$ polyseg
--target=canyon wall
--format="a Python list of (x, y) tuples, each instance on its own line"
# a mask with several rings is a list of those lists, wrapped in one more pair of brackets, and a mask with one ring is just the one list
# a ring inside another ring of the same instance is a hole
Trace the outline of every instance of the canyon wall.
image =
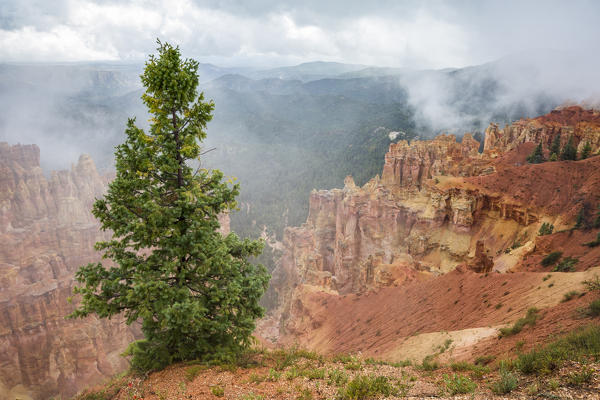
[[(453, 135), (441, 135), (432, 140), (392, 143), (386, 155), (382, 173), (361, 187), (357, 187), (351, 177), (347, 177), (343, 189), (313, 191), (310, 196), (309, 216), (303, 226), (286, 228), (283, 239), (284, 251), (270, 283), (278, 294), (279, 308), (271, 313), (278, 327), (272, 325), (264, 336), (276, 342), (280, 335), (293, 341), (296, 333), (305, 330), (303, 296), (315, 291), (341, 296), (402, 285), (408, 282), (432, 279), (460, 267), (477, 272), (506, 272), (517, 269), (535, 248), (539, 229), (543, 222), (553, 223), (557, 230), (571, 227), (581, 204), (596, 205), (600, 200), (600, 181), (598, 157), (578, 162), (559, 162), (530, 165), (524, 160), (539, 140), (549, 144), (558, 131), (566, 143), (568, 131), (577, 137), (578, 143), (588, 141), (595, 150), (600, 136), (597, 112), (570, 107), (533, 120), (519, 121), (499, 131), (493, 123), (486, 132), (484, 153), (478, 153), (479, 144), (467, 133), (459, 143)], [(556, 180), (562, 174), (565, 180)]]
[[(52, 172), (47, 178), (40, 167), (40, 151), (36, 145), (10, 145), (0, 142), (0, 400), (29, 399), (43, 399), (55, 396), (70, 397), (80, 390), (110, 377), (128, 367), (127, 361), (120, 355), (127, 345), (140, 334), (137, 325), (127, 326), (121, 318), (99, 320), (94, 317), (74, 320), (65, 318), (75, 307), (69, 301), (74, 284), (74, 275), (80, 266), (100, 260), (101, 254), (94, 250), (94, 242), (110, 238), (110, 232), (103, 232), (90, 211), (95, 199), (102, 196), (107, 188), (109, 178), (98, 173), (90, 157), (83, 155), (69, 171)], [(229, 232), (229, 215), (223, 215), (220, 219), (223, 234)]]
[(134, 340), (133, 328), (129, 327), (119, 318), (100, 320), (92, 317), (82, 320), (66, 320), (65, 316), (72, 312), (75, 306), (68, 302), (74, 283), (73, 276), (78, 267), (90, 262), (99, 261), (100, 257), (93, 247), (95, 242), (109, 238), (108, 233), (102, 232), (90, 211), (95, 198), (102, 196), (107, 187), (108, 179), (99, 175), (92, 160), (85, 155), (68, 171), (53, 172), (47, 179), (41, 170), (39, 148), (34, 145), (10, 145), (0, 142), (0, 399), (48, 398), (57, 395), (68, 397), (90, 384), (101, 381), (127, 368), (127, 361), (119, 355), (129, 342)]
[(600, 137), (598, 133), (600, 126), (600, 111), (591, 109), (584, 109), (578, 106), (571, 106), (557, 109), (546, 115), (531, 119), (520, 120), (501, 129), (497, 124), (491, 124), (485, 132), (484, 150), (496, 150), (502, 152), (514, 149), (521, 144), (527, 142), (542, 143), (545, 150), (549, 149), (555, 136), (560, 135), (561, 147), (566, 144), (570, 137), (580, 153), (587, 142), (591, 147), (591, 153), (596, 154), (600, 149)]

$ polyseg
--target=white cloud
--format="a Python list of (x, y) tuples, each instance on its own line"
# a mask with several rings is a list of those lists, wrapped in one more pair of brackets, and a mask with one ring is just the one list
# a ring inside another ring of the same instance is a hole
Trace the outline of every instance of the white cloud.
[(26, 26), (14, 31), (0, 30), (0, 60), (5, 61), (69, 61), (92, 60), (117, 60), (119, 55), (112, 45), (100, 46), (92, 39), (83, 35), (78, 31), (69, 26), (59, 25), (47, 31), (39, 31), (34, 27)]
[[(275, 64), (319, 60), (420, 68), (457, 67), (485, 62), (526, 46), (533, 47), (547, 43), (580, 43), (585, 49), (586, 43), (592, 43), (598, 32), (597, 24), (590, 20), (594, 3), (575, 1), (572, 7), (551, 0), (542, 12), (533, 4), (509, 1), (501, 7), (493, 2), (462, 3), (430, 2), (384, 2), (375, 6), (358, 1), (320, 2), (272, 1), (248, 2), (244, 1), (144, 0), (115, 1), (107, 0), (56, 0), (60, 5), (54, 8), (35, 0), (2, 0), (8, 3), (6, 15), (0, 15), (0, 61), (64, 61), (105, 59), (142, 60), (155, 49), (154, 41), (157, 37), (180, 45), (186, 54), (205, 62), (215, 62), (229, 65), (270, 63)], [(563, 19), (561, 15), (569, 15), (570, 19), (580, 21), (576, 27)], [(500, 22), (510, 17), (511, 28)]]

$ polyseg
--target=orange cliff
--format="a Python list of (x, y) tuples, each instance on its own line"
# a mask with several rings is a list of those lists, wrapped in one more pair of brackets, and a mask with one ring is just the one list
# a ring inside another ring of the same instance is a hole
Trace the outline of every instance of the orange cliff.
[[(447, 289), (439, 286), (454, 269), (467, 276), (476, 272), (514, 272), (536, 267), (530, 261), (541, 259), (540, 248), (547, 250), (552, 236), (564, 241), (564, 233), (541, 237), (537, 234), (543, 222), (553, 223), (556, 231), (573, 226), (575, 216), (583, 203), (595, 208), (600, 202), (600, 157), (574, 162), (552, 162), (536, 165), (527, 164), (525, 159), (535, 146), (529, 139), (543, 140), (548, 144), (556, 132), (580, 132), (594, 147), (600, 137), (600, 127), (593, 111), (576, 112), (570, 107), (533, 120), (519, 121), (501, 132), (516, 132), (534, 124), (550, 124), (533, 136), (515, 133), (512, 137), (515, 143), (498, 134), (492, 123), (486, 132), (486, 152), (478, 153), (479, 143), (468, 134), (458, 143), (453, 135), (441, 135), (432, 140), (392, 143), (386, 156), (382, 174), (358, 188), (349, 176), (343, 189), (313, 191), (310, 196), (309, 216), (303, 226), (286, 228), (283, 241), (284, 251), (273, 274), (271, 285), (278, 295), (279, 305), (260, 326), (258, 332), (263, 338), (282, 344), (296, 343), (322, 351), (367, 351), (361, 346), (353, 348), (350, 342), (359, 343), (361, 338), (351, 336), (367, 330), (358, 322), (345, 326), (337, 324), (339, 314), (346, 303), (347, 318), (353, 318), (353, 310), (371, 308), (374, 314), (387, 303), (379, 297), (378, 304), (371, 301), (363, 308), (364, 294), (389, 288), (388, 295), (403, 296), (413, 292), (415, 304), (429, 297), (441, 300), (436, 291)], [(581, 260), (576, 269), (583, 270), (600, 265), (600, 248), (590, 249), (580, 245), (594, 237), (595, 232), (571, 233)], [(412, 309), (398, 321), (397, 337), (385, 346), (404, 340), (416, 332), (404, 332), (402, 326), (411, 324), (410, 318), (423, 318), (418, 309)], [(472, 320), (472, 326), (459, 323), (423, 324), (433, 331), (484, 327)], [(485, 322), (485, 326), (507, 322), (505, 316)], [(517, 313), (529, 304), (526, 300), (513, 306)], [(376, 346), (369, 354), (383, 356), (383, 349)], [(497, 330), (486, 328), (484, 338)], [(346, 296), (357, 296), (347, 305)], [(345, 342), (336, 338), (344, 331)], [(395, 313), (387, 309), (388, 319)]]

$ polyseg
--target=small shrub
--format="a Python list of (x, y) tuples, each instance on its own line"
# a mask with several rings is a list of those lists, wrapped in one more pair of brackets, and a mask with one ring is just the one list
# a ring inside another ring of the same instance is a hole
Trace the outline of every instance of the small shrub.
[(189, 382), (193, 381), (196, 377), (205, 367), (200, 365), (196, 365), (191, 367), (187, 368), (185, 373), (186, 379)]
[(539, 235), (540, 236), (549, 235), (553, 233), (554, 225), (546, 222), (544, 222), (540, 228), (538, 233)]
[(560, 387), (560, 383), (558, 380), (554, 379), (550, 379), (547, 383), (548, 387), (551, 391), (555, 391), (556, 390)]
[(263, 375), (255, 374), (257, 373), (252, 373), (249, 377), (249, 382), (252, 383), (260, 383), (265, 381), (267, 377)]
[(296, 400), (312, 400), (313, 398), (311, 391), (307, 388), (300, 388), (299, 390), (299, 394)]
[(552, 277), (552, 276), (553, 275), (549, 274), (543, 277), (543, 281), (546, 281)]
[(481, 379), (485, 374), (489, 373), (490, 369), (488, 367), (480, 365), (472, 364), (463, 361), (461, 362), (456, 362), (450, 364), (451, 369), (456, 372), (461, 372), (470, 371), (471, 378), (476, 379)]
[(586, 366), (579, 372), (573, 372), (568, 375), (568, 381), (569, 385), (574, 386), (581, 386), (592, 381), (593, 376), (594, 372), (592, 368)]
[(561, 258), (563, 253), (559, 251), (555, 252), (552, 252), (542, 259), (541, 264), (543, 266), (547, 267), (556, 264), (560, 258)]
[(240, 397), (240, 400), (264, 400), (264, 397), (260, 395), (255, 394), (252, 392), (245, 394)]
[(292, 366), (285, 374), (285, 378), (288, 380), (292, 380), (300, 376), (301, 376), (301, 371), (298, 367), (294, 366)]
[(485, 356), (480, 356), (475, 359), (474, 363), (475, 365), (484, 366), (490, 364), (495, 358), (496, 357), (492, 355), (489, 355)]
[(497, 310), (501, 308), (503, 305), (502, 303), (499, 303), (495, 306), (495, 310), (496, 308)]
[(269, 371), (269, 373), (266, 378), (267, 381), (275, 382), (279, 380), (282, 374), (281, 372), (274, 370), (276, 369), (271, 368)]
[(577, 291), (573, 290), (564, 294), (562, 301), (562, 302), (566, 302), (571, 300), (576, 297), (580, 295), (581, 294)]
[(456, 371), (461, 372), (470, 370), (474, 366), (473, 365), (465, 361), (461, 361), (459, 362), (455, 362), (450, 364), (451, 369), (456, 372)]
[(490, 388), (494, 394), (507, 394), (513, 391), (518, 385), (518, 378), (514, 373), (506, 371), (500, 371), (500, 379), (492, 384)]
[(431, 371), (435, 370), (439, 368), (439, 365), (432, 355), (428, 355), (423, 359), (421, 364), (417, 367), (420, 369), (426, 371)]
[(351, 356), (349, 361), (345, 363), (345, 369), (355, 371), (357, 371), (362, 369), (362, 365), (360, 359), (354, 356)]
[(335, 369), (335, 370), (329, 372), (328, 375), (328, 384), (331, 386), (340, 386), (345, 385), (348, 380), (348, 374), (343, 371), (339, 369)]
[(565, 361), (574, 360), (580, 360), (589, 357), (596, 357), (600, 356), (600, 326), (595, 326), (591, 326), (577, 330), (541, 348), (534, 349), (528, 353), (520, 354), (516, 362), (516, 366), (521, 372), (526, 374), (539, 373), (547, 373), (556, 369), (563, 365)]
[(325, 370), (323, 369), (314, 369), (310, 368), (312, 369), (307, 369), (302, 372), (302, 375), (309, 379), (310, 380), (318, 380), (325, 379)]
[(389, 381), (387, 377), (383, 376), (363, 376), (359, 375), (349, 382), (345, 388), (339, 389), (337, 398), (341, 400), (358, 400), (369, 399), (380, 395), (388, 397), (389, 396), (393, 396), (397, 394), (397, 389)]
[(223, 387), (219, 386), (212, 386), (211, 389), (212, 394), (216, 396), (217, 397), (223, 397), (225, 392)]
[(332, 358), (332, 362), (339, 362), (344, 364), (352, 361), (356, 358), (355, 357), (351, 355), (347, 354), (337, 354)]
[(526, 387), (526, 392), (529, 396), (533, 396), (539, 393), (539, 387), (537, 383), (532, 383)]
[(444, 380), (446, 388), (450, 395), (463, 394), (472, 393), (477, 388), (477, 384), (467, 377), (455, 374), (450, 377), (444, 374)]
[(595, 317), (600, 316), (600, 299), (598, 299), (591, 302), (588, 308), (588, 314), (593, 317)]
[(575, 270), (574, 265), (580, 261), (576, 258), (571, 257), (567, 257), (560, 261), (553, 270), (555, 272), (574, 272)]
[(526, 316), (516, 321), (512, 327), (500, 328), (500, 337), (510, 336), (514, 335), (518, 333), (527, 325), (534, 326), (536, 322), (539, 317), (539, 310), (534, 307), (528, 310)]
[(591, 292), (596, 291), (600, 291), (600, 277), (597, 276), (599, 275), (595, 275), (593, 279), (583, 281), (582, 283), (586, 286), (587, 290)]

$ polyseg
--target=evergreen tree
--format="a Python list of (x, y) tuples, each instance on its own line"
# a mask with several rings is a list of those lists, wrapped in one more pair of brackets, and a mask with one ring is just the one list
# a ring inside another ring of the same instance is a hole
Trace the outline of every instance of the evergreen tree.
[(532, 153), (526, 158), (529, 163), (536, 164), (545, 162), (545, 159), (543, 154), (542, 143), (540, 142), (536, 147)]
[(595, 219), (593, 223), (593, 227), (596, 228), (600, 228), (600, 205), (598, 205), (596, 213), (596, 215)]
[(254, 327), (254, 320), (263, 314), (259, 301), (268, 284), (268, 275), (264, 267), (250, 263), (247, 258), (261, 254), (261, 241), (240, 240), (234, 233), (224, 236), (219, 233), (219, 214), (234, 208), (239, 186), (223, 182), (223, 172), (201, 168), (193, 169), (189, 164), (198, 160), (201, 154), (200, 142), (206, 137), (205, 128), (214, 107), (213, 102), (205, 102), (202, 93), (198, 94), (197, 61), (181, 58), (179, 49), (159, 41), (158, 56), (150, 56), (141, 79), (146, 91), (142, 98), (151, 115), (151, 124), (148, 134), (136, 126), (134, 118), (128, 121), (125, 142), (116, 148), (116, 177), (111, 183), (105, 197), (96, 201), (92, 213), (100, 220), (103, 230), (112, 230), (113, 236), (111, 240), (95, 244), (111, 264), (94, 263), (81, 267), (75, 276), (82, 286), (75, 288), (74, 293), (81, 294), (81, 303), (70, 317), (84, 317), (93, 313), (103, 318), (123, 313), (128, 324), (140, 321), (146, 340), (133, 343), (129, 350), (134, 367), (143, 370), (159, 368), (173, 361), (200, 358), (228, 358), (249, 344)]
[(588, 228), (589, 227), (586, 220), (586, 211), (585, 206), (582, 206), (576, 218), (576, 221), (575, 228), (578, 229)]
[(581, 158), (582, 160), (588, 158), (590, 154), (592, 149), (590, 144), (586, 141), (583, 148), (582, 149)]
[(551, 157), (552, 159), (552, 155), (556, 155), (557, 159), (560, 153), (560, 141), (561, 135), (559, 132), (554, 138), (551, 145), (550, 150)]
[(560, 156), (561, 160), (573, 160), (573, 161), (577, 159), (577, 150), (573, 144), (573, 142), (572, 137), (569, 137), (568, 141), (562, 150), (562, 151)]

